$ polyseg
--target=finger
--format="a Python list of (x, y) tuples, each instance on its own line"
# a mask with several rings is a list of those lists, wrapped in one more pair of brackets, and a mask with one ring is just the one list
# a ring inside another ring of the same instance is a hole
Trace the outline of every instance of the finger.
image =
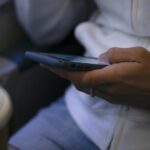
[(99, 97), (100, 97), (113, 104), (123, 104), (127, 105), (131, 103), (133, 103), (128, 100), (128, 96), (121, 97), (123, 96), (119, 94), (111, 94), (106, 91), (102, 89), (102, 90), (95, 88), (93, 90), (93, 95)]
[[(100, 87), (96, 87), (88, 88), (81, 87), (77, 85), (76, 88), (81, 92), (83, 92), (90, 95), (90, 96), (95, 97), (95, 96), (100, 97), (113, 104), (120, 104), (134, 106), (139, 107), (143, 107), (145, 108), (150, 105), (145, 105), (145, 102), (143, 102), (143, 97), (145, 97), (145, 94), (138, 97), (135, 95), (137, 95), (137, 92), (131, 93), (133, 92), (129, 93), (125, 93), (124, 88), (122, 92), (118, 91), (121, 90), (120, 87), (116, 88), (116, 86), (110, 85), (104, 85)], [(133, 99), (132, 97), (135, 97), (136, 96), (136, 100), (135, 98)], [(149, 102), (150, 101), (146, 102), (149, 103)], [(124, 94), (122, 94), (123, 92)]]
[(133, 47), (131, 48), (112, 48), (110, 49), (105, 53), (99, 56), (100, 59), (109, 61), (111, 64), (123, 62), (138, 62), (140, 63), (147, 54), (148, 51), (145, 49), (141, 47)]
[(109, 95), (106, 93), (105, 92), (105, 91), (99, 89), (93, 88), (92, 97), (96, 97), (95, 96), (102, 98), (107, 101), (113, 104), (114, 104), (118, 103), (118, 101), (114, 95)]
[(133, 62), (127, 63), (122, 63), (110, 65), (102, 69), (100, 69), (89, 71), (84, 72), (80, 71), (69, 71), (58, 69), (53, 69), (52, 67), (52, 71), (62, 77), (72, 81), (75, 84), (77, 84), (83, 87), (89, 87), (103, 84), (112, 83), (116, 83), (121, 82), (121, 81), (129, 76), (129, 74), (132, 75), (138, 72), (139, 65), (141, 65), (141, 64)]
[(123, 81), (128, 78), (132, 78), (129, 76), (133, 75), (132, 76), (138, 72), (141, 64), (137, 63), (136, 63), (130, 62), (132, 63), (124, 63), (114, 64), (109, 66), (102, 69), (95, 70), (87, 72), (87, 73), (80, 77), (80, 83), (84, 84), (86, 86), (94, 86), (103, 84), (112, 83), (118, 83)]
[(110, 94), (108, 96), (108, 93), (103, 89), (98, 88), (94, 87), (88, 87), (90, 88), (84, 87), (82, 87), (78, 85), (75, 85), (76, 89), (81, 92), (83, 92), (91, 96), (91, 97), (95, 97), (96, 96), (101, 97), (107, 99), (108, 99), (108, 98)]

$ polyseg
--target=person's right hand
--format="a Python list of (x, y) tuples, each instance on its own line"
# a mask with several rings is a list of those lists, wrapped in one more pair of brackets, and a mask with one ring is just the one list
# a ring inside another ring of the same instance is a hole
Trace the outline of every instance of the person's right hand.
[(93, 70), (93, 71), (80, 72), (68, 71), (57, 69), (51, 68), (53, 72), (54, 72), (62, 77), (67, 79), (71, 81), (79, 90), (90, 94), (91, 88), (93, 88), (93, 94), (96, 96), (102, 97), (112, 103), (122, 104), (135, 106), (142, 107), (146, 107), (150, 108), (150, 53), (145, 49), (141, 47), (133, 47), (131, 48), (112, 48), (106, 53), (101, 56), (105, 57), (110, 63), (110, 65), (102, 69)]

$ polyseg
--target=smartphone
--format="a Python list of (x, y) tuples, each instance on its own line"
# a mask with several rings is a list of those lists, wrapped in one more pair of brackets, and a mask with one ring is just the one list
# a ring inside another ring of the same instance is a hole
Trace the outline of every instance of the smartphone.
[(107, 66), (109, 64), (104, 63), (100, 63), (98, 59), (99, 58), (91, 57), (85, 57), (73, 55), (56, 54), (52, 53), (46, 53), (34, 52), (28, 51), (25, 53), (25, 57), (32, 60), (43, 64), (48, 65), (52, 67), (55, 67), (68, 70), (81, 71), (85, 71), (97, 69), (100, 69)]

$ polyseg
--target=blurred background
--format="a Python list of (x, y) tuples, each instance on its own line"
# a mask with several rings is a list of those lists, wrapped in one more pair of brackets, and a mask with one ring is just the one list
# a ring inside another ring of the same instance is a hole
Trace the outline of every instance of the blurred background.
[[(36, 114), (40, 108), (45, 107), (55, 100), (56, 98), (61, 96), (67, 87), (71, 83), (55, 75), (49, 71), (44, 68), (40, 67), (37, 63), (31, 61), (24, 58), (24, 52), (28, 50), (33, 51), (37, 51), (59, 53), (63, 53), (79, 55), (83, 54), (84, 50), (82, 46), (76, 41), (73, 35), (74, 26), (67, 32), (66, 36), (56, 43), (50, 44), (46, 43), (42, 44), (34, 41), (26, 31), (20, 22), (17, 13), (15, 3), (13, 0), (0, 0), (0, 87), (0, 91), (0, 106), (4, 96), (2, 99), (2, 93), (6, 95), (10, 102), (9, 108), (4, 116), (4, 120), (0, 119), (0, 125), (5, 121), (5, 125), (0, 126), (0, 142), (1, 141), (7, 142), (7, 139), (20, 128)], [(3, 150), (5, 146), (1, 143), (2, 149)], [(0, 112), (0, 118), (3, 113)], [(2, 111), (1, 106), (0, 107)]]

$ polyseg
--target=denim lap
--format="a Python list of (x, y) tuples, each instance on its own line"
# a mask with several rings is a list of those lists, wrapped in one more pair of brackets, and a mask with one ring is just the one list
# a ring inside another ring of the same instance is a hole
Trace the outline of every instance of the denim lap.
[(46, 108), (45, 108), (39, 112), (37, 116), (32, 120), (23, 128), (10, 139), (9, 144), (10, 145), (14, 146), (21, 150), (35, 150), (33, 149), (40, 150), (70, 150), (84, 150), (82, 149), (89, 150), (98, 150), (98, 149), (82, 132), (78, 127), (69, 114), (63, 98), (58, 101)]

